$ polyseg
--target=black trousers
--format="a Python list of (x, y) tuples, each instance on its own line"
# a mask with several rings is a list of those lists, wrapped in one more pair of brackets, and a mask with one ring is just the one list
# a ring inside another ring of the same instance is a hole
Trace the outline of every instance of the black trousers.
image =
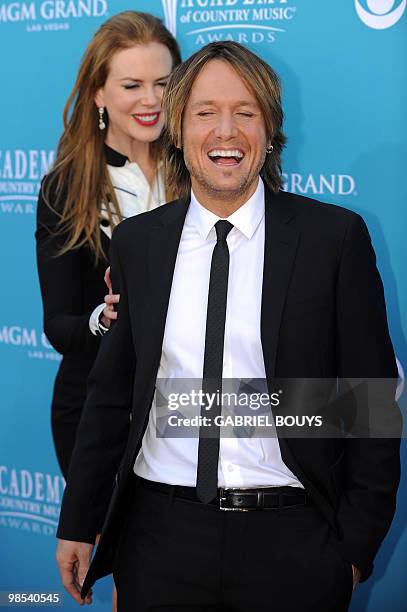
[(352, 565), (343, 559), (335, 547), (329, 525), (312, 505), (279, 510), (236, 512), (221, 511), (215, 506), (182, 499), (136, 486), (118, 545), (114, 569), (114, 578), (118, 593), (118, 612), (329, 612), (345, 612), (348, 608), (352, 593)]

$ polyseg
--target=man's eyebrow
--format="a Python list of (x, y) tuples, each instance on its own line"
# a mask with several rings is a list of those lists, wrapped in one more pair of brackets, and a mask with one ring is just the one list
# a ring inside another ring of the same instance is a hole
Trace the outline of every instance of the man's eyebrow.
[[(191, 109), (194, 109), (201, 106), (209, 106), (218, 104), (218, 101), (214, 100), (199, 100), (191, 104)], [(253, 102), (245, 100), (235, 101), (234, 106), (238, 107), (239, 106), (251, 106), (253, 107), (258, 106), (257, 102)]]
[[(131, 81), (140, 83), (144, 81), (143, 80), (132, 77), (128, 76), (130, 77), (124, 77), (119, 80), (122, 81), (129, 80)], [(170, 74), (163, 76), (156, 79), (155, 78), (155, 82), (158, 82), (169, 78), (170, 76)]]

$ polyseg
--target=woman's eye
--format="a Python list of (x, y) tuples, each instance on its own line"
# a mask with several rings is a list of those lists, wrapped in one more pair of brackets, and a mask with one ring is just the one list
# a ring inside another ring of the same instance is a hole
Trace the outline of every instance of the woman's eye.
[(237, 114), (241, 115), (239, 116), (248, 117), (253, 117), (253, 115), (254, 114), (241, 112)]
[(197, 112), (198, 116), (202, 116), (202, 117), (211, 115), (212, 113), (208, 111), (202, 111), (198, 113)]
[(167, 84), (167, 82), (160, 82), (156, 84), (159, 86), (165, 88)]
[(127, 90), (137, 88), (140, 86), (137, 84), (128, 84), (123, 87)]

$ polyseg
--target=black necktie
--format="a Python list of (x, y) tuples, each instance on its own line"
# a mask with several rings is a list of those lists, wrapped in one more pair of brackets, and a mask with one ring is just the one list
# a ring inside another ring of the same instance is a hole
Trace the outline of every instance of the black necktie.
[[(229, 264), (229, 252), (226, 240), (228, 234), (233, 227), (231, 223), (225, 220), (220, 220), (215, 225), (217, 236), (217, 242), (213, 250), (210, 275), (206, 327), (202, 390), (204, 394), (221, 394), (222, 388), (223, 357)], [(214, 423), (215, 417), (221, 415), (221, 402), (214, 401), (210, 410), (207, 410), (207, 401), (201, 407), (201, 417), (210, 418), (210, 424), (205, 426), (201, 425), (199, 432), (198, 459), (196, 488), (198, 499), (204, 503), (208, 503), (217, 495), (217, 483), (219, 451), (219, 426)]]

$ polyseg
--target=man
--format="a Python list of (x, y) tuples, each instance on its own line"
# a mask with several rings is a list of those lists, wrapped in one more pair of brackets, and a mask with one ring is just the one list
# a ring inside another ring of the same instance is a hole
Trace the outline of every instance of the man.
[[(270, 391), (275, 379), (398, 378), (387, 326), (382, 286), (367, 228), (359, 215), (332, 205), (323, 204), (281, 191), (280, 155), (284, 142), (279, 82), (271, 68), (250, 51), (234, 42), (208, 44), (173, 72), (163, 105), (168, 124), (169, 187), (181, 193), (180, 200), (122, 223), (114, 233), (111, 250), (112, 283), (120, 295), (118, 321), (105, 338), (89, 380), (88, 393), (61, 511), (57, 557), (64, 586), (78, 602), (91, 602), (89, 590), (96, 579), (114, 571), (119, 611), (173, 610), (306, 611), (346, 611), (356, 582), (371, 575), (374, 557), (391, 523), (399, 477), (399, 439), (318, 437), (221, 436), (214, 420), (200, 424), (197, 437), (157, 435), (157, 381), (199, 380), (208, 394), (222, 388), (222, 379), (266, 380)], [(399, 424), (393, 383), (385, 397), (387, 416)], [(219, 416), (221, 407), (210, 408), (204, 401), (199, 415)], [(88, 573), (93, 544), (103, 522), (101, 538)]]

